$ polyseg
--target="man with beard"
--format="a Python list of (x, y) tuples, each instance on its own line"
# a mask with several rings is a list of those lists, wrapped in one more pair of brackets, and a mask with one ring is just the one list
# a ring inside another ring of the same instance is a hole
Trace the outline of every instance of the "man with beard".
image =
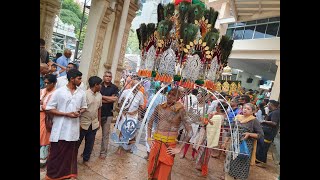
[(87, 107), (86, 96), (84, 91), (77, 87), (80, 85), (82, 77), (82, 73), (75, 69), (71, 69), (67, 74), (68, 84), (58, 89), (53, 92), (52, 96), (47, 105), (46, 110), (53, 115), (53, 123), (50, 137), (50, 141), (51, 145), (50, 152), (48, 159), (46, 179), (66, 179), (70, 178), (72, 179), (77, 177), (77, 153), (78, 155), (77, 143), (79, 139), (80, 133), (80, 125), (79, 118), (82, 112), (84, 112)]

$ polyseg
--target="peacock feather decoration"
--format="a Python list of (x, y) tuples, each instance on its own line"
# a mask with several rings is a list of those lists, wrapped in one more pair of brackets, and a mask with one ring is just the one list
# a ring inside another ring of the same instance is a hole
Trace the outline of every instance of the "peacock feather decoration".
[[(217, 74), (221, 73), (222, 68), (227, 65), (227, 61), (232, 49), (233, 44), (233, 40), (226, 36), (221, 36), (218, 30), (214, 28), (219, 13), (212, 8), (208, 8), (200, 1), (183, 1), (175, 4), (171, 3), (165, 5), (159, 4), (157, 9), (158, 17), (158, 24), (141, 24), (140, 28), (136, 30), (139, 41), (139, 47), (142, 57), (153, 45), (156, 49), (156, 56), (154, 61), (161, 61), (161, 63), (172, 63), (176, 68), (176, 75), (181, 76), (181, 79), (192, 80), (197, 79), (197, 82), (205, 80), (211, 66), (212, 62), (216, 63), (219, 68)], [(181, 70), (190, 68), (187, 64), (200, 64), (200, 73), (194, 73), (199, 77), (193, 77), (181, 75)], [(163, 69), (159, 70), (160, 67), (155, 66), (153, 75), (158, 71), (165, 75), (167, 70)], [(190, 61), (195, 61), (198, 63), (190, 63)], [(166, 57), (160, 56), (166, 53)], [(165, 60), (160, 58), (166, 58)], [(171, 72), (167, 74), (172, 74)]]

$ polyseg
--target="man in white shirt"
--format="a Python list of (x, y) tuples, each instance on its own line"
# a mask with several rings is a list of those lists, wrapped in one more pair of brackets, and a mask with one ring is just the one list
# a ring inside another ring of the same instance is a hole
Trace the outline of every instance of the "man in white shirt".
[(67, 72), (68, 84), (56, 90), (53, 94), (46, 107), (46, 110), (53, 115), (53, 123), (50, 138), (50, 153), (48, 158), (46, 179), (60, 179), (77, 178), (77, 144), (79, 137), (80, 131), (79, 126), (80, 128), (79, 118), (82, 112), (84, 112), (87, 107), (86, 96), (84, 91), (77, 87), (80, 85), (82, 77), (82, 73), (76, 69), (72, 69)]
[(184, 103), (184, 104), (186, 108), (186, 109), (191, 110), (189, 109), (193, 110), (196, 110), (196, 108), (198, 104), (198, 100), (197, 95), (198, 95), (198, 91), (197, 89), (193, 89), (191, 93), (192, 94), (187, 95), (186, 98), (187, 98)]
[[(130, 89), (127, 89), (123, 91), (119, 99), (118, 104), (119, 102), (121, 107), (122, 105), (128, 95), (129, 97), (129, 98), (125, 106), (123, 114), (122, 112), (122, 117), (119, 122), (117, 127), (121, 132), (121, 127), (125, 119), (125, 116), (131, 117), (137, 120), (138, 120), (138, 111), (140, 106), (141, 110), (143, 107), (142, 107), (144, 103), (144, 97), (141, 91), (139, 91), (139, 84), (130, 94), (130, 90), (132, 90), (132, 88)], [(133, 80), (132, 85), (132, 87), (136, 85), (138, 82), (137, 80)]]
[(214, 96), (212, 96), (212, 98), (213, 100), (208, 108), (207, 113), (208, 114), (212, 112), (215, 112), (216, 111), (216, 107), (217, 107), (219, 102), (222, 101), (224, 102), (225, 100), (220, 96), (222, 95), (216, 95), (219, 99), (215, 99), (217, 98)]
[[(61, 76), (57, 78), (56, 89), (57, 89), (64, 86), (68, 84), (68, 81), (67, 76)], [(67, 65), (66, 72), (67, 72), (71, 69), (77, 69), (77, 67), (74, 63), (70, 63)], [(84, 91), (86, 91), (86, 88), (83, 82), (81, 82), (80, 85), (77, 86)]]
[(101, 78), (96, 76), (93, 76), (89, 78), (88, 82), (90, 86), (90, 87), (86, 92), (86, 100), (88, 108), (87, 108), (85, 112), (81, 114), (80, 119), (80, 138), (78, 142), (78, 149), (84, 137), (85, 137), (85, 147), (82, 154), (83, 160), (83, 164), (86, 165), (90, 158), (93, 147), (95, 140), (96, 133), (98, 129), (101, 125), (101, 112), (102, 100), (102, 96), (100, 92), (102, 80)]
[[(132, 118), (135, 122), (138, 128), (140, 126), (138, 121), (139, 113), (138, 115), (140, 109), (140, 113), (143, 108), (144, 102), (144, 98), (143, 93), (139, 90), (141, 86), (142, 85), (138, 85), (131, 93), (129, 92), (133, 89), (132, 88), (124, 90), (121, 95), (118, 102), (120, 107), (122, 107), (125, 100), (129, 95), (129, 98), (125, 105), (124, 109), (121, 115), (121, 118), (118, 123), (117, 128), (120, 132), (119, 139), (121, 139), (122, 135), (121, 130), (122, 126), (126, 119), (127, 118)], [(133, 80), (132, 83), (132, 87), (134, 87), (138, 82), (137, 80)], [(121, 154), (121, 148), (119, 147), (117, 152), (119, 153), (117, 154)], [(134, 138), (133, 136), (130, 140), (134, 141), (135, 136)], [(125, 146), (126, 146), (126, 144), (122, 144)]]

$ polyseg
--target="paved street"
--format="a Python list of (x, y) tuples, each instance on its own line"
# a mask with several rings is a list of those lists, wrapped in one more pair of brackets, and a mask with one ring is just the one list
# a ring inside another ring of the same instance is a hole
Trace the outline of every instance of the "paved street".
[[(105, 160), (98, 159), (101, 141), (101, 130), (98, 130), (93, 152), (88, 166), (81, 165), (82, 159), (80, 156), (84, 147), (84, 142), (81, 144), (78, 155), (78, 180), (113, 180), (117, 179), (142, 180), (147, 180), (147, 161), (143, 158), (146, 154), (142, 145), (138, 147), (139, 151), (137, 154), (125, 153), (121, 156), (116, 154), (117, 146), (110, 139), (108, 154)], [(205, 179), (197, 176), (198, 171), (194, 169), (195, 163), (190, 160), (191, 156), (191, 149), (190, 147), (185, 159), (180, 159), (178, 154), (175, 159), (175, 162), (172, 173), (172, 180), (185, 180), (189, 179), (196, 180)], [(251, 166), (250, 175), (249, 180), (276, 180), (279, 174), (279, 169), (273, 162), (271, 153), (269, 153), (267, 167), (265, 168)], [(211, 158), (209, 162), (209, 175), (206, 179), (212, 180), (218, 180), (223, 174), (223, 166), (224, 156), (219, 159)], [(40, 170), (40, 180), (44, 179), (45, 173), (45, 167)]]

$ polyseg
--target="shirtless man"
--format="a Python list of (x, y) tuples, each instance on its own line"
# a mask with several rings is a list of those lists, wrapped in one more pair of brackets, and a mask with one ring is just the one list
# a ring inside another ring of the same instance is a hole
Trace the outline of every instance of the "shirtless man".
[[(187, 134), (183, 140), (183, 142), (189, 142), (192, 135), (192, 131), (191, 122), (187, 121), (188, 119), (183, 104), (177, 102), (180, 98), (182, 94), (176, 87), (168, 93), (167, 98), (167, 102), (158, 105), (155, 109), (148, 124), (149, 131), (147, 135), (148, 137), (148, 143), (151, 148), (149, 157), (148, 166), (148, 179), (152, 179), (163, 180), (171, 179), (171, 171), (174, 161), (174, 155), (180, 153), (180, 151), (184, 148), (184, 144), (177, 145), (176, 140), (181, 122), (185, 127)], [(155, 131), (151, 139), (151, 131), (154, 119), (158, 119), (158, 123), (155, 128)]]

